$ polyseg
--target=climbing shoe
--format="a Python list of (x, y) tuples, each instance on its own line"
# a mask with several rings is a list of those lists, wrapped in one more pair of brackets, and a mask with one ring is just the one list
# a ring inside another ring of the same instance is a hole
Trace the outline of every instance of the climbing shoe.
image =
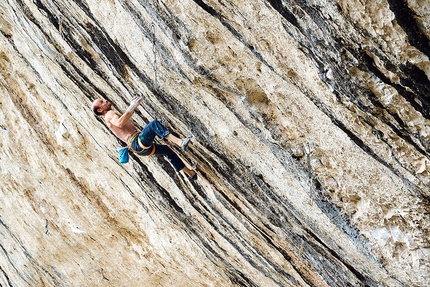
[(188, 145), (190, 141), (193, 136), (191, 135), (182, 140), (182, 142), (181, 146), (182, 150), (187, 151), (188, 149)]
[(192, 174), (194, 175), (189, 176), (189, 180), (191, 181), (195, 181), (196, 180), (198, 176), (197, 177), (197, 173)]

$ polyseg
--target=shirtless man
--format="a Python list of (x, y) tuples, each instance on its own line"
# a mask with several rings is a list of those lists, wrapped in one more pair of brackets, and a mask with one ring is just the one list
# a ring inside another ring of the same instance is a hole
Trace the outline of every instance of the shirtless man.
[(189, 178), (193, 180), (197, 178), (196, 172), (186, 167), (182, 161), (168, 146), (154, 143), (155, 136), (168, 140), (183, 148), (183, 150), (187, 150), (187, 146), (191, 137), (190, 136), (182, 140), (171, 134), (161, 123), (156, 120), (152, 121), (140, 132), (131, 121), (131, 117), (136, 109), (142, 101), (142, 97), (134, 97), (131, 102), (125, 113), (121, 115), (113, 110), (109, 101), (102, 99), (95, 100), (92, 104), (92, 110), (97, 115), (103, 115), (108, 128), (121, 140), (128, 145), (129, 149), (139, 155), (145, 156), (160, 155), (164, 155), (178, 172), (182, 170)]

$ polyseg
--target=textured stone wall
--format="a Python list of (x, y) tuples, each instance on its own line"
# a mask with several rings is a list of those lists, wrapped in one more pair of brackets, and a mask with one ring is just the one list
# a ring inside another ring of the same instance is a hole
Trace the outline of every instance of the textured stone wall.
[[(395, 286), (427, 286), (430, 279), (429, 209), (430, 183), (430, 61), (430, 3), (426, 1), (388, 0), (366, 1), (284, 0), (229, 1), (195, 0), (78, 0), (74, 1), (38, 0), (5, 0), (0, 3), (0, 198), (0, 286)], [(164, 158), (133, 156), (129, 164), (119, 165), (116, 150), (122, 145), (91, 111), (91, 101), (100, 97), (110, 100), (118, 111), (124, 111), (133, 95), (143, 95), (143, 102), (132, 119), (140, 127), (157, 118), (178, 136), (195, 135), (189, 151), (183, 152), (172, 146), (190, 166), (196, 165), (200, 178), (193, 183), (181, 173), (176, 173)]]

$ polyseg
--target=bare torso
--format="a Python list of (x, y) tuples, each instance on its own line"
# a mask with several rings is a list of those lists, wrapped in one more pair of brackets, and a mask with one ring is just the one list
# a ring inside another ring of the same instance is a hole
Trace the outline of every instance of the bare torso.
[(112, 119), (121, 117), (122, 116), (118, 113), (113, 111), (109, 111), (105, 116), (105, 120), (108, 127), (116, 136), (124, 142), (127, 143), (128, 138), (129, 139), (130, 135), (137, 131), (137, 129), (134, 124), (130, 121), (126, 122), (122, 127), (119, 127), (113, 124), (112, 123)]

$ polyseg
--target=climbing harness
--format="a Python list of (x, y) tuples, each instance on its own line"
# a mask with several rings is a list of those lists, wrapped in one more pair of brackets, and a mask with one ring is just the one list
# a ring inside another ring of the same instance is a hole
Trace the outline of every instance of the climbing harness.
[(135, 131), (129, 138), (127, 142), (127, 145), (130, 149), (131, 147), (131, 145), (132, 143), (139, 134), (140, 133), (139, 131)]
[[(147, 146), (143, 145), (139, 137), (137, 136), (141, 133), (138, 130), (131, 135), (127, 141), (127, 146), (119, 149), (118, 154), (119, 162), (122, 164), (128, 163), (129, 159), (129, 153), (130, 151), (135, 153), (141, 156), (152, 156), (155, 154), (156, 150), (156, 146), (153, 142), (150, 146)], [(132, 144), (136, 137), (138, 137), (138, 144), (143, 149), (139, 151), (132, 149)]]
[[(138, 142), (139, 146), (144, 150), (140, 151), (134, 151), (139, 155), (151, 156), (155, 154), (156, 149), (156, 145), (153, 143), (148, 147), (149, 146), (144, 146), (141, 141), (140, 138), (138, 138)], [(151, 151), (148, 153), (149, 149)]]

